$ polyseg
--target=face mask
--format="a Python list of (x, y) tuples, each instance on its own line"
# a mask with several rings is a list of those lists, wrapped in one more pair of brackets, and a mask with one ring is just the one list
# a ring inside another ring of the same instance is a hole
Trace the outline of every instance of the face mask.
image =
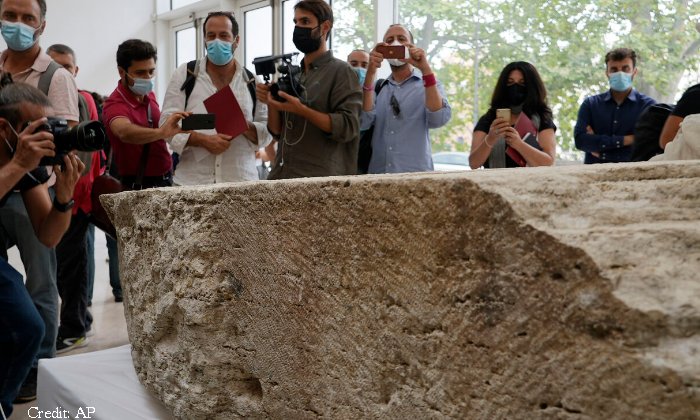
[(319, 49), (321, 45), (321, 36), (316, 38), (312, 36), (312, 31), (320, 27), (320, 25), (315, 28), (306, 28), (295, 26), (293, 34), (293, 42), (298, 50), (305, 54), (311, 53)]
[(632, 75), (628, 73), (622, 71), (611, 74), (609, 77), (610, 88), (615, 91), (622, 92), (627, 91), (632, 85)]
[(206, 43), (207, 51), (207, 56), (209, 60), (214, 64), (218, 66), (223, 66), (229, 63), (233, 60), (233, 53), (232, 42), (227, 42), (219, 39), (215, 39)]
[[(387, 60), (391, 66), (396, 67), (400, 67), (405, 65), (408, 63), (398, 60), (400, 59), (387, 59)], [(392, 46), (399, 46), (403, 45), (397, 40), (393, 40), (395, 41), (390, 44)]]
[(359, 80), (361, 86), (362, 84), (363, 86), (366, 75), (366, 70), (365, 68), (357, 67), (353, 67), (353, 70), (357, 73)]
[(129, 87), (131, 91), (137, 95), (142, 96), (146, 95), (152, 91), (154, 87), (155, 77), (150, 79), (134, 78), (127, 74), (127, 77), (131, 77), (134, 82), (134, 85)]
[(508, 98), (511, 106), (516, 106), (520, 105), (524, 103), (527, 97), (527, 87), (516, 83), (507, 87)]
[(37, 29), (20, 22), (10, 22), (2, 20), (0, 31), (9, 49), (16, 51), (25, 51), (35, 45), (37, 41), (34, 37)]

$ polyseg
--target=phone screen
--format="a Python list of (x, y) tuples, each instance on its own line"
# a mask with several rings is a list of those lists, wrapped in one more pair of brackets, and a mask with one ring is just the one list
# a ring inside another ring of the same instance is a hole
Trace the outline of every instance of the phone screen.
[(215, 114), (192, 114), (182, 120), (182, 129), (187, 131), (192, 130), (215, 129)]
[(511, 117), (511, 110), (507, 108), (505, 109), (497, 109), (496, 112), (496, 116), (497, 118), (501, 118), (505, 120), (509, 123), (510, 123)]
[(407, 54), (406, 47), (402, 45), (380, 45), (376, 47), (376, 51), (382, 54), (385, 59), (402, 59), (407, 58)]

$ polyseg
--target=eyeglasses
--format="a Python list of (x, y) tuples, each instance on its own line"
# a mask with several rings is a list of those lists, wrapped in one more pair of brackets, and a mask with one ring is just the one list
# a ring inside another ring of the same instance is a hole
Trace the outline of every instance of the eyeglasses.
[(390, 99), (390, 104), (392, 108), (393, 113), (397, 118), (399, 116), (401, 111), (400, 108), (398, 101), (393, 93)]

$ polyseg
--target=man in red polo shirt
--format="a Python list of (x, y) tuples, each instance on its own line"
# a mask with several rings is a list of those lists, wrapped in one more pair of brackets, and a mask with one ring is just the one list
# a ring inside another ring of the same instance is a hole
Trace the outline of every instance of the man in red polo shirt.
[(153, 91), (157, 55), (155, 47), (147, 41), (132, 39), (120, 44), (117, 51), (117, 62), (120, 79), (117, 87), (105, 102), (103, 112), (103, 119), (112, 148), (122, 184), (128, 189), (136, 189), (172, 186), (172, 160), (164, 139), (182, 132), (178, 122), (190, 113), (174, 112), (159, 128), (160, 110)]

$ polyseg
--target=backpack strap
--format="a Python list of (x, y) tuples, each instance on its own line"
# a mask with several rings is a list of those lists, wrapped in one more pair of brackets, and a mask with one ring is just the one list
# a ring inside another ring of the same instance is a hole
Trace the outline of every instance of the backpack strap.
[[(185, 80), (180, 89), (180, 90), (185, 92), (185, 109), (186, 109), (188, 102), (195, 85), (198, 71), (198, 60), (193, 60), (187, 63), (187, 75)], [(255, 76), (248, 69), (244, 68), (247, 78), (246, 83), (253, 102), (252, 114), (254, 119), (257, 101), (255, 81)]]
[(198, 66), (198, 60), (193, 60), (188, 62), (186, 68), (186, 78), (180, 89), (180, 90), (185, 92), (185, 104), (184, 108), (187, 108), (188, 101), (196, 83)]
[(55, 72), (60, 68), (63, 68), (59, 64), (52, 60), (51, 60), (45, 72), (41, 74), (38, 83), (37, 88), (41, 91), (48, 96), (49, 91), (52, 78)]
[(375, 98), (376, 98), (382, 89), (388, 82), (388, 80), (386, 79), (378, 79), (375, 84)]
[(247, 78), (246, 83), (253, 102), (253, 107), (252, 111), (253, 119), (255, 118), (255, 114), (257, 99), (256, 94), (255, 77), (252, 72), (251, 72), (246, 68), (244, 68)]

